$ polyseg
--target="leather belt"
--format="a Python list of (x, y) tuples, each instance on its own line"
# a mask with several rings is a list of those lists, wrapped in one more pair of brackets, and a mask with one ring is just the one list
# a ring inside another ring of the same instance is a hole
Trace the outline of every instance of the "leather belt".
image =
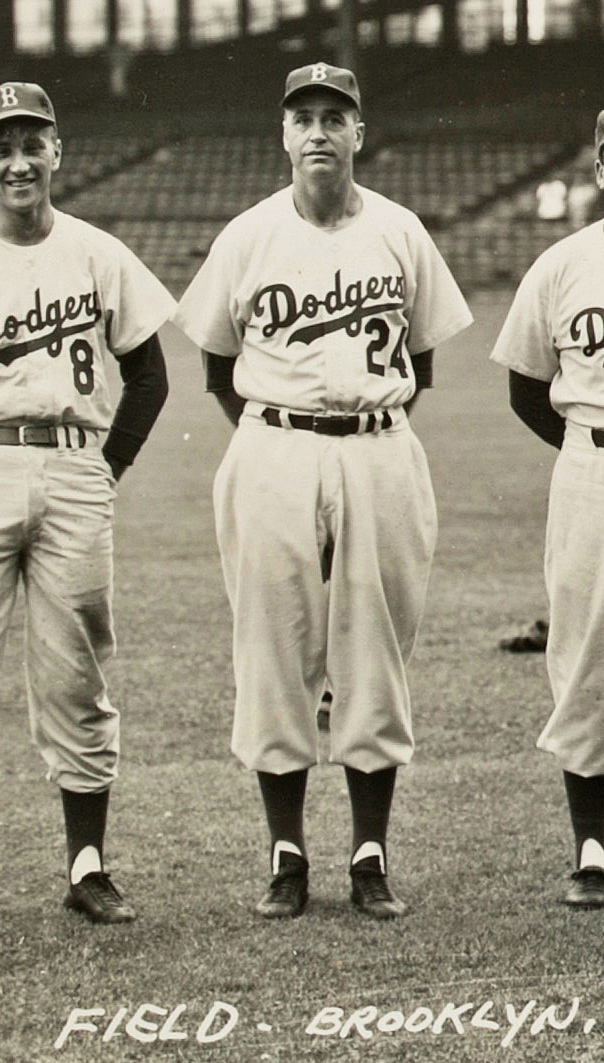
[(604, 429), (593, 428), (591, 431), (592, 440), (595, 446), (599, 448), (604, 448)]
[(78, 426), (69, 425), (55, 426), (31, 425), (21, 425), (19, 426), (0, 426), (0, 445), (28, 445), (46, 447), (58, 447), (63, 440), (67, 448), (81, 448), (87, 445), (87, 433)]
[[(341, 415), (300, 414), (290, 412), (285, 413), (285, 418), (291, 428), (312, 431), (319, 434), (338, 436), (373, 432), (377, 429), (389, 429), (392, 425), (392, 418), (385, 409), (382, 413), (378, 414), (372, 412), (362, 416), (357, 414)], [(268, 425), (275, 427), (284, 427), (281, 418), (281, 412), (278, 408), (267, 407), (262, 410), (262, 415)]]

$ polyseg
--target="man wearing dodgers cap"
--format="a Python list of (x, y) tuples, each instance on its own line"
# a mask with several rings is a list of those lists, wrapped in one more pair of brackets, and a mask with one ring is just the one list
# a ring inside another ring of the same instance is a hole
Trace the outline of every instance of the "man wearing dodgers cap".
[(204, 352), (208, 386), (237, 428), (215, 479), (214, 499), (218, 539), (227, 589), (234, 614), (234, 667), (237, 688), (232, 747), (243, 764), (257, 773), (270, 835), (272, 881), (256, 909), (265, 919), (299, 916), (307, 903), (309, 863), (302, 821), (308, 769), (318, 761), (316, 707), (326, 683), (333, 694), (330, 729), (331, 761), (344, 767), (352, 811), (351, 900), (356, 909), (369, 918), (390, 919), (403, 915), (406, 906), (392, 893), (387, 876), (386, 837), (397, 766), (411, 760), (413, 743), (406, 670), (422, 615), (436, 531), (435, 505), (425, 454), (406, 417), (419, 388), (430, 386), (432, 348), (468, 325), (472, 316), (440, 254), (415, 214), (354, 182), (353, 165), (364, 139), (359, 88), (353, 72), (318, 61), (289, 73), (281, 103), (283, 144), (292, 164), (292, 183), (227, 224), (183, 297), (174, 320)]
[[(546, 654), (554, 707), (537, 741), (538, 747), (554, 756), (563, 776), (574, 838), (574, 869), (562, 901), (574, 908), (604, 908), (604, 640), (604, 352), (604, 227), (601, 219), (556, 242), (538, 257), (522, 280), (491, 356), (508, 370), (511, 408), (536, 435), (559, 450), (551, 480), (546, 535), (545, 574), (550, 606), (550, 621)], [(595, 134), (595, 183), (604, 192), (604, 113), (597, 115)]]
[(339, 68), (323, 63), (317, 63), (298, 68), (290, 72), (286, 80), (285, 91), (281, 105), (285, 107), (292, 102), (297, 93), (305, 89), (320, 88), (326, 89), (353, 104), (360, 114), (361, 110), (361, 104), (360, 93), (355, 75), (350, 70)]
[[(112, 610), (113, 509), (117, 480), (133, 461), (155, 421), (167, 394), (165, 364), (156, 332), (173, 310), (173, 299), (156, 278), (119, 240), (83, 221), (56, 210), (51, 203), (51, 181), (62, 160), (53, 104), (40, 85), (21, 82), (0, 83), (0, 481), (0, 654), (4, 645), (19, 581), (25, 589), (27, 690), (32, 737), (46, 763), (48, 779), (60, 788), (66, 830), (68, 886), (64, 904), (96, 923), (126, 923), (135, 918), (135, 910), (124, 898), (103, 866), (103, 846), (110, 788), (116, 776), (119, 751), (119, 712), (110, 702), (102, 668), (115, 649)], [(112, 413), (105, 363), (116, 357), (124, 385), (117, 411)]]

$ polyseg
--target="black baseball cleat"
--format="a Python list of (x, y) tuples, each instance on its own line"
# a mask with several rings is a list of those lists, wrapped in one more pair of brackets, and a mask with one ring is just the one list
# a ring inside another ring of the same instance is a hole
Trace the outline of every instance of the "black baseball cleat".
[(588, 866), (572, 873), (572, 882), (563, 900), (566, 905), (585, 908), (604, 908), (604, 870), (598, 867)]
[(362, 859), (350, 867), (350, 874), (352, 883), (351, 900), (358, 910), (375, 919), (392, 919), (405, 915), (407, 908), (404, 903), (394, 896), (389, 886), (386, 874), (381, 869), (379, 857), (373, 856)]
[(547, 648), (547, 643), (549, 631), (549, 622), (540, 619), (537, 619), (528, 627), (522, 632), (512, 637), (500, 639), (499, 648), (506, 651), (516, 653), (541, 652), (545, 652)]
[(267, 892), (258, 903), (256, 907), (257, 912), (267, 919), (294, 918), (302, 914), (308, 899), (308, 861), (303, 857), (299, 857), (294, 854), (288, 854), (286, 863), (282, 860), (280, 869), (271, 882)]
[(79, 883), (70, 885), (69, 890), (64, 900), (64, 907), (84, 913), (93, 923), (112, 924), (131, 922), (136, 918), (136, 911), (125, 902), (121, 894), (111, 881), (110, 876), (104, 872), (92, 872), (83, 877)]

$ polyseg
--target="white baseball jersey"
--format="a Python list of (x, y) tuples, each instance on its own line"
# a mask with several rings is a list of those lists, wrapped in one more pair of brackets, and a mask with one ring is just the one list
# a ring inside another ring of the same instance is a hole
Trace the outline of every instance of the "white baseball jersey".
[(81, 220), (55, 210), (51, 233), (39, 245), (23, 246), (0, 240), (0, 423), (65, 423), (106, 430), (111, 422), (112, 412), (105, 371), (105, 357), (107, 350), (119, 358), (156, 332), (172, 313), (175, 303), (165, 288), (125, 245), (109, 234)]
[(491, 356), (501, 365), (538, 380), (551, 381), (550, 398), (553, 406), (566, 421), (563, 444), (554, 466), (550, 488), (545, 550), (545, 580), (551, 608), (546, 659), (555, 708), (536, 742), (540, 749), (554, 754), (563, 769), (586, 777), (604, 773), (604, 708), (601, 695), (604, 679), (602, 654), (604, 605), (604, 546), (600, 518), (604, 519), (604, 450), (595, 446), (591, 429), (604, 427), (604, 227), (600, 220), (552, 245), (535, 261), (521, 282)]
[(555, 410), (568, 420), (591, 427), (604, 427), (604, 226), (599, 221), (555, 243), (538, 257), (522, 280), (491, 356), (494, 361), (527, 376), (551, 382), (550, 399)]
[[(466, 303), (430, 237), (415, 214), (357, 185), (362, 211), (345, 228), (324, 230), (299, 217), (289, 186), (242, 214), (225, 228), (180, 303), (174, 321), (202, 348), (235, 361), (234, 388), (248, 402), (213, 483), (216, 527), (227, 591), (234, 611), (233, 655), (237, 693), (231, 749), (248, 768), (278, 773), (305, 768), (317, 760), (315, 710), (326, 678), (334, 696), (330, 733), (331, 759), (368, 772), (410, 761), (413, 745), (406, 669), (422, 615), (436, 533), (436, 510), (425, 453), (403, 410), (416, 388), (411, 356), (433, 348), (472, 322)], [(360, 412), (390, 407), (391, 428), (336, 438), (309, 431), (268, 425), (261, 413), (266, 403), (296, 411)], [(332, 550), (328, 589), (324, 581), (325, 551)]]
[(174, 321), (198, 346), (218, 355), (236, 358), (234, 388), (243, 398), (304, 411), (339, 410), (354, 412), (401, 405), (411, 399), (416, 387), (410, 356), (433, 348), (470, 324), (472, 316), (446, 264), (416, 214), (376, 193), (355, 185), (364, 205), (358, 216), (344, 229), (321, 230), (300, 217), (294, 206), (291, 186), (270, 196), (229, 223), (215, 241), (207, 259), (180, 302)]

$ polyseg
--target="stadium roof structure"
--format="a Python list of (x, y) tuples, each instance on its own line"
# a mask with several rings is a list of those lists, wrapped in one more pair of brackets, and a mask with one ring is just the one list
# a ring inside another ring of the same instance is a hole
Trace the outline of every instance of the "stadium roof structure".
[(217, 42), (273, 36), (294, 52), (302, 42), (346, 44), (352, 34), (360, 46), (378, 43), (455, 47), (467, 52), (484, 49), (495, 43), (519, 44), (590, 35), (602, 39), (601, 0), (442, 0), (436, 3), (425, 0), (132, 0), (127, 4), (114, 0), (2, 0), (0, 7), (0, 37), (5, 43), (5, 51), (29, 54), (83, 53), (113, 48), (166, 51), (211, 45)]

